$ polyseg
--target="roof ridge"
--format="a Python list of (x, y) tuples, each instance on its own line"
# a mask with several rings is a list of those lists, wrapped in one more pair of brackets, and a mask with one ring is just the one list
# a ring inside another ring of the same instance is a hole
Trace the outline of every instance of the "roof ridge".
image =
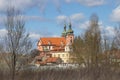
[(43, 38), (65, 38), (63, 37), (40, 37)]

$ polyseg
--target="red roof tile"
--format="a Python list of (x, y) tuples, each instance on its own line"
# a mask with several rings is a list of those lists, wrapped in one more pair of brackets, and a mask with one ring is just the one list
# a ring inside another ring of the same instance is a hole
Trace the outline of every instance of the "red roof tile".
[[(42, 42), (41, 45), (52, 45), (60, 46), (62, 42), (65, 46), (66, 42), (66, 39), (63, 37), (51, 37), (49, 38), (40, 38), (41, 42)], [(49, 43), (50, 43), (51, 44), (49, 44)]]

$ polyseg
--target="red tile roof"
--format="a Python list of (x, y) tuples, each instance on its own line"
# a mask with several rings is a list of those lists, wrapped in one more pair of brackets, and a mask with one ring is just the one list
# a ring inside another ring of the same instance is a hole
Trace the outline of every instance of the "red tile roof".
[(59, 46), (61, 45), (61, 41), (65, 46), (66, 42), (66, 39), (63, 37), (53, 37), (47, 38), (49, 37), (45, 38), (40, 38), (41, 41), (41, 45), (48, 45), (50, 42), (50, 45), (54, 45)]

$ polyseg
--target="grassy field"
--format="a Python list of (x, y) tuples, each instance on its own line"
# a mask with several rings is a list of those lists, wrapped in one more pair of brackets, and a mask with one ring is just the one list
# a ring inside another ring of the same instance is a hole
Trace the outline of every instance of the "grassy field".
[[(16, 73), (15, 80), (120, 80), (120, 73), (119, 69), (115, 70), (111, 69), (106, 67), (107, 68), (91, 68), (87, 69), (89, 68), (77, 69), (56, 69), (40, 70), (41, 69), (33, 70), (29, 69), (20, 71), (19, 73)], [(1, 69), (0, 72), (0, 80), (11, 80), (10, 78), (11, 76), (10, 71)]]

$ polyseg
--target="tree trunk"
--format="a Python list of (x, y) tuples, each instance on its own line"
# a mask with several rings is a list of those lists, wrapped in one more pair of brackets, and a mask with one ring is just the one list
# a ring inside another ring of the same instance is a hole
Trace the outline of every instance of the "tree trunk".
[(15, 80), (15, 76), (16, 68), (15, 69), (16, 65), (16, 55), (14, 51), (13, 50), (12, 57), (12, 77), (11, 75), (12, 79), (13, 80)]

